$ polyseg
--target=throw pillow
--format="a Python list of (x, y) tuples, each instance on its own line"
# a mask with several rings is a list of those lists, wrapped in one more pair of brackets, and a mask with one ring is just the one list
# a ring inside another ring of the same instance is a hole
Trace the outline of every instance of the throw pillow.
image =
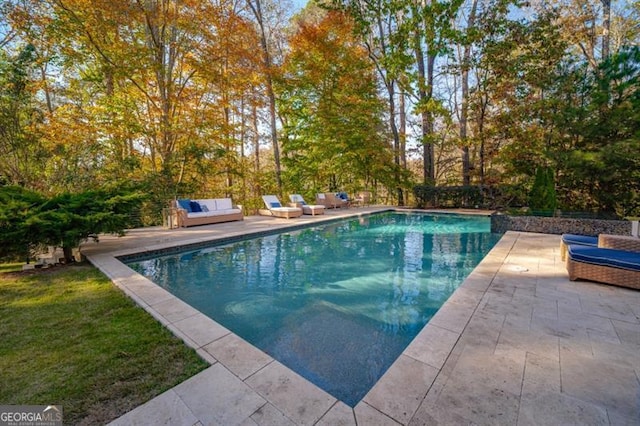
[(192, 212), (202, 212), (202, 209), (199, 203), (195, 201), (191, 201), (190, 204), (190, 206), (192, 210)]
[(180, 208), (184, 209), (185, 210), (189, 213), (193, 212), (192, 211), (189, 199), (178, 199), (177, 201)]
[(270, 203), (270, 204), (272, 208), (276, 208), (281, 207), (281, 204), (278, 202), (274, 202)]
[(203, 204), (199, 207), (201, 207), (202, 212), (209, 212), (209, 209), (206, 204)]

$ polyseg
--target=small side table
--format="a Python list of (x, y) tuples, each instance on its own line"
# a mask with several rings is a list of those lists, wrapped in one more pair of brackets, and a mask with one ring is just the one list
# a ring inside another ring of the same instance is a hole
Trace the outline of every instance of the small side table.
[(173, 207), (163, 208), (162, 211), (163, 228), (168, 229), (173, 229), (178, 228), (178, 220), (177, 213), (178, 215), (177, 209)]

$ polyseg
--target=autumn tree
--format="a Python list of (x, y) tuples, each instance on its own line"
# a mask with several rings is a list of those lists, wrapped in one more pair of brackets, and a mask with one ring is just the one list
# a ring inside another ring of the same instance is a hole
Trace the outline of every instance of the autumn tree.
[(290, 53), (285, 59), (283, 77), (279, 85), (279, 91), (282, 102), (280, 110), (285, 122), (283, 146), (286, 157), (288, 184), (292, 187), (312, 193), (326, 189), (335, 190), (342, 189), (353, 191), (372, 186), (378, 181), (392, 188), (395, 183), (395, 169), (382, 116), (384, 105), (378, 97), (375, 74), (366, 50), (353, 35), (353, 23), (347, 15), (338, 11), (322, 13), (316, 11), (316, 15), (298, 20), (298, 28), (289, 41)]
[(32, 188), (39, 186), (38, 180), (42, 173), (42, 164), (47, 154), (41, 145), (37, 129), (43, 118), (39, 105), (34, 95), (34, 85), (32, 77), (34, 58), (34, 48), (30, 45), (26, 45), (13, 56), (9, 56), (4, 50), (0, 50), (0, 182), (19, 184)]
[[(37, 54), (43, 57), (48, 46), (55, 46), (55, 74), (42, 76), (49, 86), (59, 81), (43, 126), (43, 136), (52, 155), (49, 180), (57, 183), (59, 191), (117, 179), (134, 179), (146, 185), (156, 200), (155, 210), (176, 194), (207, 190), (219, 175), (226, 178), (217, 184), (228, 194), (232, 191), (233, 177), (239, 173), (238, 151), (242, 96), (260, 83), (255, 77), (256, 59), (253, 53), (257, 40), (254, 27), (235, 10), (233, 4), (211, 2), (206, 0), (185, 2), (170, 0), (119, 2), (90, 2), (82, 0), (52, 0), (44, 2), (26, 0), (12, 5), (10, 22), (24, 41), (34, 40)], [(37, 32), (29, 28), (35, 21), (40, 26)]]

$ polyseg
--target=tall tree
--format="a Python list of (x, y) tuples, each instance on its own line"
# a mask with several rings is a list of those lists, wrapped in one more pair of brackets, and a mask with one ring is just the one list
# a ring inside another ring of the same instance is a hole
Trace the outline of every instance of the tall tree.
[(373, 182), (374, 176), (388, 184), (394, 184), (395, 166), (386, 163), (391, 161), (391, 151), (386, 142), (386, 134), (382, 119), (383, 104), (378, 97), (374, 70), (366, 51), (354, 37), (352, 22), (346, 14), (338, 11), (320, 12), (316, 11), (314, 17), (298, 20), (298, 29), (290, 39), (290, 52), (285, 61), (283, 78), (280, 83), (279, 91), (282, 101), (281, 114), (286, 117), (284, 149), (286, 153), (287, 175), (291, 185), (303, 188), (311, 193), (321, 190), (357, 190)]
[(273, 150), (275, 166), (275, 175), (278, 194), (282, 195), (282, 173), (280, 149), (278, 138), (277, 126), (276, 97), (273, 85), (273, 75), (275, 70), (273, 60), (273, 45), (268, 38), (274, 33), (269, 31), (263, 10), (263, 0), (247, 0), (247, 3), (252, 12), (258, 27), (263, 64), (263, 68), (269, 112), (269, 121), (271, 142)]
[(463, 37), (463, 52), (461, 60), (461, 102), (460, 121), (459, 125), (460, 129), (460, 143), (462, 147), (462, 167), (463, 185), (469, 186), (471, 182), (469, 148), (467, 136), (468, 132), (469, 86), (469, 77), (471, 66), (471, 57), (474, 35), (476, 31), (475, 26), (476, 16), (478, 5), (478, 0), (472, 0), (471, 7), (468, 18), (465, 33)]
[[(401, 121), (405, 116), (404, 94), (400, 95), (398, 89), (398, 80), (402, 78), (405, 69), (409, 66), (411, 58), (406, 54), (405, 49), (395, 44), (393, 39), (398, 37), (399, 24), (402, 20), (401, 11), (396, 8), (394, 4), (378, 0), (370, 1), (347, 1), (345, 5), (338, 1), (339, 8), (344, 8), (353, 18), (356, 24), (356, 29), (368, 51), (369, 57), (374, 64), (379, 77), (384, 87), (388, 109), (388, 123), (393, 138), (394, 156), (394, 162), (398, 170), (406, 167), (406, 121)], [(398, 205), (404, 205), (404, 192), (402, 187), (397, 187), (396, 192), (396, 198)], [(398, 125), (398, 119), (402, 124)]]

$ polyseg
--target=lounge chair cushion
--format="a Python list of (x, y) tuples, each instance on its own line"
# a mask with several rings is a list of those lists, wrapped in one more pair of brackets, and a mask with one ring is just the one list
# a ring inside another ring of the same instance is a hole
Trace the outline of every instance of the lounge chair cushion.
[(562, 234), (562, 240), (566, 245), (575, 244), (596, 247), (598, 246), (598, 237), (574, 234)]
[(568, 245), (568, 252), (571, 260), (591, 264), (625, 269), (635, 271), (640, 271), (640, 253), (627, 251), (603, 248), (593, 247), (582, 245)]

